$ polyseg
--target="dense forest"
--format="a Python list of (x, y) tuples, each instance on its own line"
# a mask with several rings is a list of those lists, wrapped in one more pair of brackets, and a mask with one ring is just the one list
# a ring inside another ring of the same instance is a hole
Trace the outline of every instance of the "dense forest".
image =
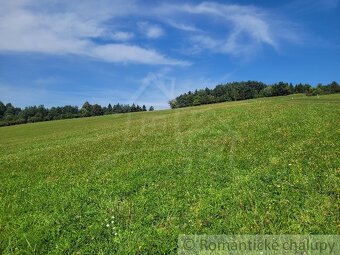
[(309, 96), (313, 96), (325, 94), (340, 93), (340, 87), (337, 82), (333, 82), (327, 85), (318, 84), (315, 88), (308, 84), (296, 84), (280, 82), (271, 85), (267, 85), (261, 82), (253, 81), (248, 81), (246, 82), (234, 82), (218, 85), (212, 89), (206, 88), (192, 92), (190, 91), (179, 96), (175, 99), (169, 102), (171, 108), (177, 108), (224, 102), (250, 99), (263, 97), (282, 96), (297, 93), (304, 93)]
[[(42, 105), (38, 106), (33, 106), (22, 109), (14, 106), (10, 103), (5, 104), (0, 101), (0, 126), (4, 126), (28, 123), (45, 121), (74, 118), (96, 116), (111, 114), (125, 113), (132, 112), (147, 111), (145, 104), (141, 108), (141, 106), (133, 104), (131, 106), (128, 104), (118, 104), (112, 106), (110, 103), (107, 107), (103, 107), (98, 104), (91, 105), (88, 101), (84, 103), (81, 109), (76, 106), (66, 105), (68, 106), (58, 107), (46, 108)], [(153, 111), (154, 109), (152, 105), (149, 109), (149, 111)]]

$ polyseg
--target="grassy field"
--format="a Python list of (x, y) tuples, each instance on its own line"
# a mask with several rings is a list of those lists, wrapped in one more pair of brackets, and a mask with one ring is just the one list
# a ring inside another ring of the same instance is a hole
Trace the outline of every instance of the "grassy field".
[(39, 123), (0, 128), (0, 254), (165, 254), (176, 254), (178, 234), (297, 234), (301, 233), (339, 234), (340, 114), (340, 95), (314, 97), (292, 96), (223, 103), (183, 109), (116, 115)]

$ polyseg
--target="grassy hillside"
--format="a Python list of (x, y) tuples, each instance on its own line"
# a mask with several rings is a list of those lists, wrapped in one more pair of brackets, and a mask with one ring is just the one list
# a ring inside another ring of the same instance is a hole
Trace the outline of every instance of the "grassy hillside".
[(339, 234), (340, 108), (340, 95), (314, 97), (294, 96), (270, 98), (209, 105), (191, 108), (47, 122), (0, 128), (0, 253), (28, 254), (67, 253), (83, 254), (94, 253), (143, 254), (176, 253), (178, 234), (207, 234), (304, 233)]

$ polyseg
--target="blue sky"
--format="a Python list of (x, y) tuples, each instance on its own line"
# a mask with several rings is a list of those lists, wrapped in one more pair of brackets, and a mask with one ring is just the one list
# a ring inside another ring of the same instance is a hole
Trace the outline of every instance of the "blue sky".
[(257, 80), (269, 83), (284, 81), (296, 83), (305, 82), (315, 85), (319, 83), (329, 83), (334, 80), (340, 82), (340, 4), (339, 0), (231, 1), (185, 1), (91, 0), (76, 1), (58, 0), (0, 0), (0, 101), (10, 102), (20, 107), (43, 104), (48, 107), (68, 104), (81, 106), (84, 101), (106, 105), (110, 103), (135, 103), (155, 106), (156, 109), (168, 108), (167, 102), (181, 93), (198, 88), (213, 87), (217, 84), (232, 81)]

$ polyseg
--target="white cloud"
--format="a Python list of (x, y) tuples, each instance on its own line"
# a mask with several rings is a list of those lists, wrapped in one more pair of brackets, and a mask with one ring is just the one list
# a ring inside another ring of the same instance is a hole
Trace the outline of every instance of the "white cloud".
[(91, 51), (87, 54), (99, 59), (105, 60), (109, 62), (124, 62), (122, 63), (136, 62), (146, 64), (174, 65), (186, 66), (190, 64), (189, 62), (170, 59), (165, 57), (153, 50), (142, 48), (137, 46), (120, 44), (110, 44), (106, 45), (98, 46), (93, 47)]
[[(57, 6), (50, 7), (57, 2), (53, 1), (39, 1), (21, 0), (3, 4), (0, 13), (0, 52), (34, 52), (50, 54), (69, 54), (92, 57), (102, 61), (130, 63), (138, 63), (154, 65), (187, 65), (188, 62), (172, 59), (165, 56), (152, 49), (148, 49), (137, 45), (117, 44), (110, 43), (103, 45), (95, 43), (95, 38), (107, 38), (110, 34), (113, 39), (122, 41), (130, 39), (133, 35), (128, 33), (119, 31), (111, 31), (110, 27), (105, 26), (105, 21), (117, 15), (123, 15), (117, 10), (121, 9), (123, 13), (126, 12), (126, 6), (130, 1), (126, 1), (125, 5), (122, 1), (112, 1), (110, 6), (107, 1), (99, 1), (97, 9), (93, 7), (92, 1), (83, 1), (79, 5), (75, 5), (66, 1), (60, 1)], [(148, 28), (148, 36), (154, 38), (162, 34), (156, 27), (152, 26)], [(93, 13), (102, 14), (98, 18), (93, 16)], [(106, 10), (108, 6), (112, 12)], [(36, 5), (40, 2), (41, 6)], [(91, 7), (93, 11), (90, 12)]]
[(164, 31), (163, 30), (159, 25), (151, 24), (147, 22), (141, 22), (137, 24), (142, 33), (146, 35), (145, 36), (149, 38), (154, 39), (158, 38), (164, 35)]
[[(83, 56), (89, 56), (103, 61), (129, 63), (140, 63), (154, 65), (188, 65), (187, 61), (173, 59), (162, 54), (158, 50), (143, 46), (135, 40), (133, 26), (137, 22), (139, 30), (149, 39), (156, 39), (165, 35), (165, 27), (169, 26), (187, 32), (180, 35), (177, 41), (183, 45), (187, 45), (187, 51), (197, 53), (205, 51), (236, 56), (254, 55), (264, 46), (269, 46), (278, 50), (283, 42), (297, 42), (299, 38), (292, 27), (281, 19), (273, 15), (267, 10), (251, 6), (205, 2), (198, 4), (175, 3), (169, 4), (156, 4), (148, 5), (136, 0), (100, 0), (96, 1), (86, 0), (81, 1), (53, 0), (13, 0), (0, 2), (0, 52), (34, 52), (50, 54), (69, 54)], [(151, 19), (158, 24), (138, 21)], [(105, 39), (106, 44), (97, 43), (97, 39)], [(332, 4), (336, 4), (339, 0), (326, 0)], [(130, 18), (136, 21), (129, 22)], [(114, 43), (106, 41), (111, 39)]]
[[(191, 44), (188, 49), (190, 52), (201, 52), (204, 50), (209, 50), (216, 53), (221, 53), (234, 55), (238, 56), (253, 55), (260, 50), (263, 45), (267, 45), (277, 50), (279, 49), (282, 42), (297, 42), (300, 36), (295, 33), (293, 27), (278, 16), (274, 16), (270, 11), (260, 8), (252, 6), (232, 4), (223, 4), (211, 2), (204, 2), (199, 4), (166, 4), (156, 7), (155, 12), (157, 12), (159, 17), (165, 17), (171, 21), (167, 22), (174, 27), (185, 30), (183, 29), (187, 28), (180, 25), (176, 26), (176, 24), (185, 24), (189, 19), (192, 24), (195, 20), (198, 26), (191, 26), (186, 30), (192, 32), (188, 36), (188, 40)], [(206, 28), (208, 24), (215, 27), (211, 30), (199, 28), (203, 23)]]
[(134, 34), (130, 32), (129, 32), (118, 31), (113, 33), (109, 35), (108, 36), (108, 37), (118, 41), (126, 41), (131, 40), (134, 36)]
[(183, 23), (176, 22), (176, 21), (169, 20), (167, 21), (166, 21), (169, 25), (177, 29), (189, 32), (202, 32), (204, 31), (194, 26)]
[(221, 46), (223, 43), (223, 42), (208, 36), (202, 35), (195, 35), (189, 38), (194, 46), (193, 52), (194, 50), (199, 51), (203, 49), (214, 49), (221, 48)]

